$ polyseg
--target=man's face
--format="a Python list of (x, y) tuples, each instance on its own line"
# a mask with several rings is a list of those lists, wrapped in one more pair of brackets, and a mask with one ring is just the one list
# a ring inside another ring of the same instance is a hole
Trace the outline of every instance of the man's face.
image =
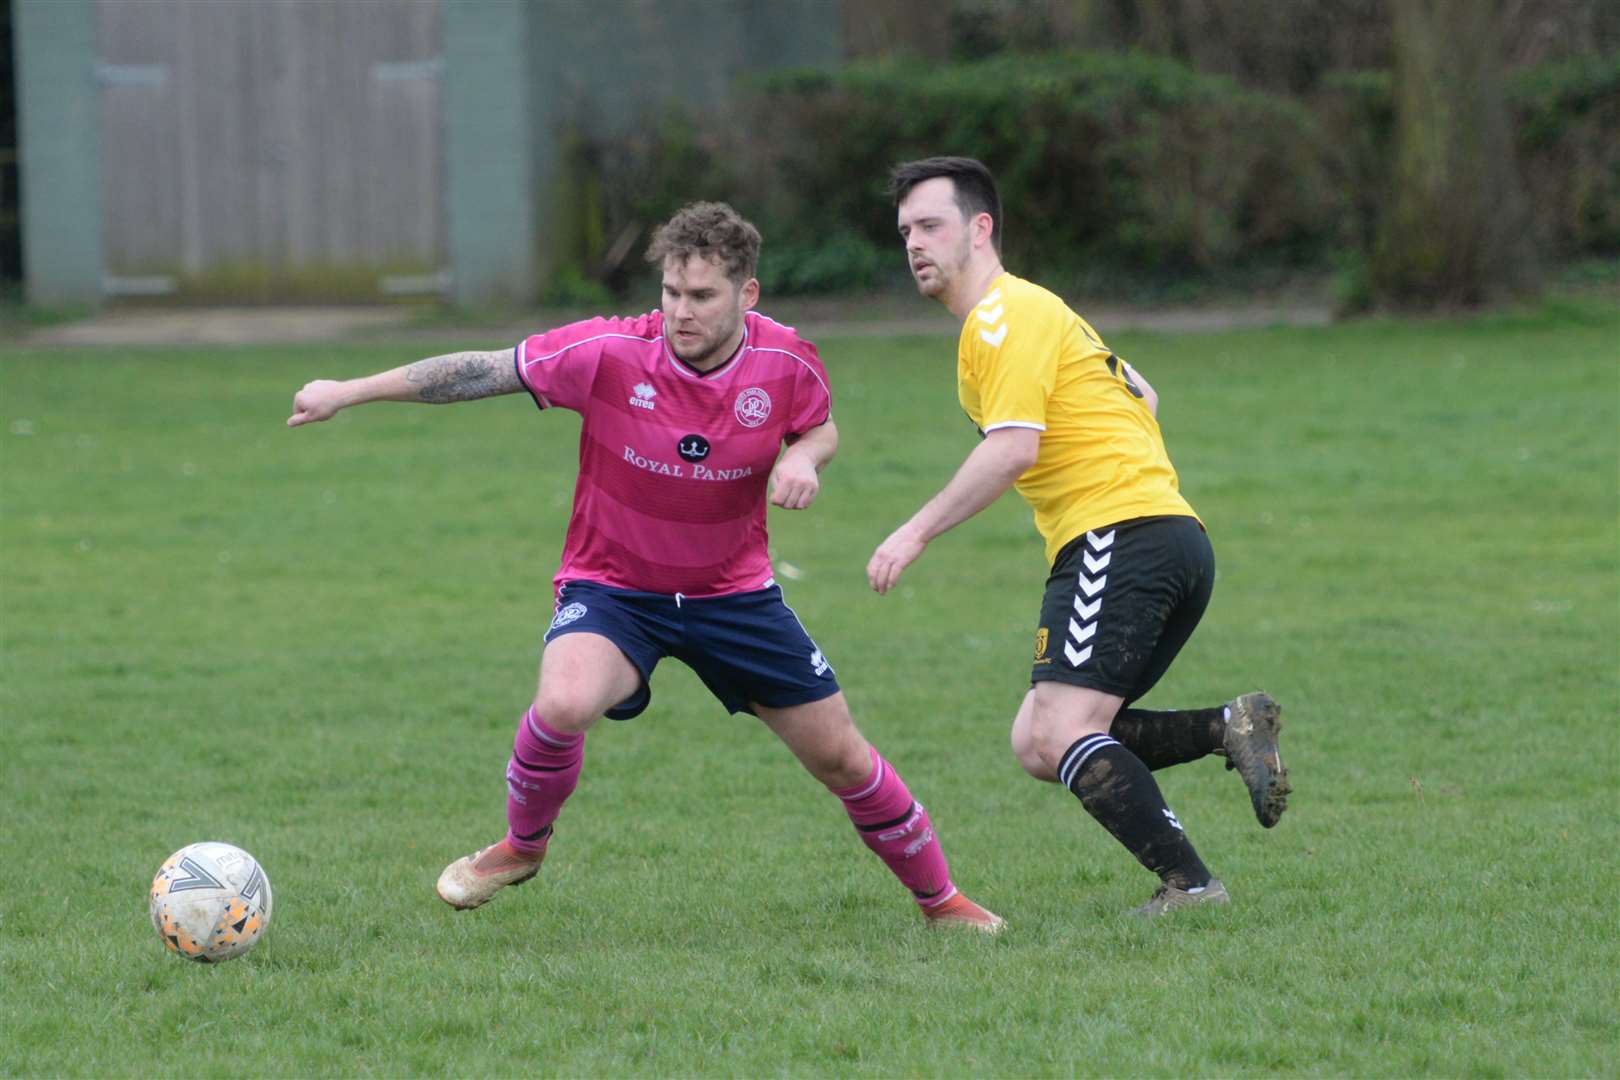
[(673, 255), (665, 258), (662, 281), (662, 304), (666, 339), (678, 359), (701, 369), (716, 366), (734, 351), (741, 339), (743, 314), (757, 303), (758, 285), (756, 278), (739, 285), (728, 278), (720, 262), (693, 254), (683, 258)]
[(972, 248), (969, 222), (956, 202), (954, 181), (947, 177), (934, 177), (915, 185), (900, 203), (898, 209), (898, 228), (904, 242), (910, 268), (920, 292), (925, 296), (937, 298), (965, 275)]

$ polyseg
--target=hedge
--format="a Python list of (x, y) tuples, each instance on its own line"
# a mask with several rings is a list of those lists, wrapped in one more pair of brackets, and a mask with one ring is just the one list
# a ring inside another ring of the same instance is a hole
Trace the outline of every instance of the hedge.
[[(1308, 100), (1266, 93), (1145, 53), (1067, 51), (944, 64), (897, 61), (856, 63), (834, 71), (797, 69), (744, 79), (728, 111), (703, 117), (672, 113), (629, 140), (581, 142), (577, 167), (589, 172), (601, 221), (583, 232), (608, 239), (651, 226), (690, 198), (728, 198), (755, 220), (767, 236), (761, 278), (771, 291), (809, 292), (867, 285), (901, 268), (893, 209), (884, 191), (890, 166), (910, 158), (949, 152), (979, 157), (995, 169), (1006, 206), (1005, 248), (1014, 266), (1061, 281), (1112, 270), (1154, 279), (1217, 274), (1252, 265), (1330, 267), (1368, 249), (1384, 196), (1393, 121), (1388, 72), (1347, 72), (1325, 78)], [(1520, 158), (1542, 252), (1556, 258), (1620, 252), (1620, 56), (1560, 63), (1522, 72), (1508, 83)], [(604, 274), (622, 288), (626, 275), (622, 260)]]

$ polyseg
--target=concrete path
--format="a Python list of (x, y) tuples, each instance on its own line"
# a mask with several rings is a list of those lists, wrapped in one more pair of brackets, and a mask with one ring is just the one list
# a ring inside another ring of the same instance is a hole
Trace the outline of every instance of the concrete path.
[[(30, 346), (225, 346), (251, 344), (370, 343), (459, 343), (466, 347), (505, 345), (535, 331), (582, 317), (584, 313), (536, 310), (531, 318), (459, 324), (423, 320), (418, 309), (406, 306), (343, 307), (111, 308), (78, 322), (40, 328), (23, 334), (19, 343)], [(761, 308), (778, 321), (795, 326), (813, 340), (850, 336), (937, 335), (954, 337), (959, 326), (944, 309), (915, 297), (884, 297), (868, 301), (849, 299), (787, 299)], [(1204, 307), (1080, 307), (1081, 313), (1105, 335), (1128, 329), (1181, 333), (1279, 325), (1320, 326), (1331, 323), (1331, 309), (1318, 303)], [(624, 308), (626, 314), (646, 309)]]

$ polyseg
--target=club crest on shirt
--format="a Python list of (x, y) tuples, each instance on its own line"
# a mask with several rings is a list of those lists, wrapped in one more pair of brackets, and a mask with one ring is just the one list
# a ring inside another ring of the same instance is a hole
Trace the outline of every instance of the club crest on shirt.
[(653, 411), (656, 405), (653, 399), (656, 395), (656, 389), (646, 382), (636, 384), (633, 388), (633, 395), (627, 400), (631, 406)]
[(575, 621), (584, 616), (588, 610), (585, 604), (577, 602), (573, 602), (557, 610), (550, 625), (550, 630), (554, 631)]
[(765, 423), (771, 413), (772, 405), (771, 398), (762, 388), (751, 387), (742, 391), (735, 400), (734, 409), (737, 420), (746, 427), (755, 428)]

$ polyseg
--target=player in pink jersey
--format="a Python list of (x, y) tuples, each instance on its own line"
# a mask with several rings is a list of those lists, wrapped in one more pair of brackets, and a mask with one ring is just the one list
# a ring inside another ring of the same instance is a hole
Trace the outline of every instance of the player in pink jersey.
[(563, 804), (579, 781), (586, 733), (600, 716), (628, 720), (648, 707), (652, 670), (667, 655), (687, 663), (728, 710), (758, 715), (813, 775), (839, 797), (861, 838), (909, 889), (928, 921), (996, 932), (1003, 921), (957, 891), (926, 811), (894, 770), (858, 732), (831, 666), (783, 600), (768, 559), (765, 504), (806, 509), (819, 493), (819, 473), (837, 449), (826, 376), (813, 345), (756, 312), (759, 233), (724, 203), (695, 203), (660, 228), (647, 256), (662, 267), (662, 309), (634, 319), (596, 318), (529, 337), (510, 351), (446, 354), (356, 380), (310, 382), (295, 395), (289, 427), (327, 419), (344, 407), (375, 401), (447, 403), (526, 391), (541, 409), (559, 406), (582, 414), (579, 472), (535, 698), (519, 723), (508, 765), (507, 835), (446, 867), (436, 888), (455, 908), (473, 908), (537, 874)]

